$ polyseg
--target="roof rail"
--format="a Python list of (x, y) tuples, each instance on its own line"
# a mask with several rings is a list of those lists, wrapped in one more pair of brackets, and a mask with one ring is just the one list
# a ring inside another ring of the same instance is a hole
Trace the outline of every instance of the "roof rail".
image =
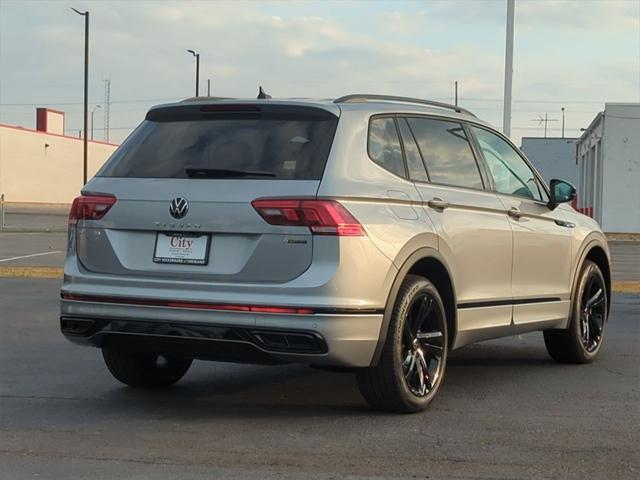
[(452, 110), (461, 113), (476, 117), (472, 112), (464, 108), (454, 105), (441, 102), (427, 100), (408, 97), (371, 94), (351, 94), (335, 99), (333, 103), (350, 103), (365, 102), (369, 100), (391, 101), (417, 104), (437, 107)]

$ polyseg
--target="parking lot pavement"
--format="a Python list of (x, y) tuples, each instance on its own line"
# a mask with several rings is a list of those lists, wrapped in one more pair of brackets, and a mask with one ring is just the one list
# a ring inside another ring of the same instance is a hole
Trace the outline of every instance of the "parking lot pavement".
[(0, 232), (0, 267), (5, 266), (62, 266), (65, 258), (66, 242), (66, 233), (36, 233)]
[(273, 367), (197, 362), (176, 387), (159, 391), (142, 391), (123, 387), (108, 374), (97, 349), (74, 346), (63, 339), (58, 330), (58, 280), (0, 279), (0, 462), (4, 478), (19, 479), (118, 478), (227, 478), (231, 479), (358, 478), (369, 476), (388, 478), (636, 478), (640, 467), (640, 296), (616, 295), (601, 359), (592, 365), (557, 365), (548, 358), (540, 334), (532, 334), (470, 346), (452, 354), (443, 388), (427, 412), (405, 416), (377, 413), (366, 408), (351, 374), (324, 372), (294, 365)]
[(640, 243), (611, 243), (610, 246), (612, 257), (614, 281), (628, 280), (631, 281), (640, 281)]
[(70, 205), (58, 205), (54, 204), (50, 205), (26, 204), (5, 204), (5, 226), (10, 229), (30, 229), (45, 230), (62, 231), (66, 229)]

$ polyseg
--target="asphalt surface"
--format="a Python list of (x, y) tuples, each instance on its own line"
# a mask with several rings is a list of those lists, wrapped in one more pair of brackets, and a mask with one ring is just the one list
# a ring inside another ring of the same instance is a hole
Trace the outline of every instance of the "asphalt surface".
[(444, 478), (639, 478), (640, 458), (640, 296), (616, 295), (602, 355), (595, 364), (575, 366), (554, 364), (547, 356), (540, 333), (473, 345), (452, 353), (442, 390), (427, 412), (404, 416), (369, 411), (358, 392), (352, 374), (323, 372), (296, 365), (271, 367), (197, 362), (178, 385), (165, 391), (139, 391), (122, 386), (108, 374), (98, 350), (69, 344), (58, 332), (58, 280), (0, 279), (0, 478), (16, 480), (38, 478), (54, 479), (83, 478), (179, 479), (206, 478), (237, 479)]
[(4, 226), (13, 229), (31, 229), (60, 231), (66, 229), (67, 221), (70, 205), (42, 204), (44, 205), (26, 204), (5, 204), (5, 211)]

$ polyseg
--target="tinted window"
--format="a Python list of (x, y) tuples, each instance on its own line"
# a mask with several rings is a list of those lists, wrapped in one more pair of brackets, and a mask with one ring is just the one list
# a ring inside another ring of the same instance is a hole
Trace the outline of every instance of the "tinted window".
[(405, 118), (399, 118), (398, 123), (404, 147), (406, 161), (410, 179), (418, 181), (427, 181), (428, 179), (421, 155)]
[(462, 126), (458, 123), (422, 118), (407, 118), (419, 145), (427, 170), (431, 182), (448, 185), (479, 189), (484, 188), (478, 167), (469, 142)]
[(116, 177), (159, 178), (235, 178), (320, 179), (329, 153), (337, 121), (336, 117), (324, 111), (297, 108), (288, 110), (281, 107), (276, 111), (262, 111), (256, 107), (250, 112), (227, 112), (201, 113), (199, 105), (195, 111), (191, 106), (167, 108), (162, 112), (151, 111), (144, 122), (115, 153), (98, 175)]
[(538, 200), (542, 199), (535, 175), (531, 169), (517, 152), (504, 140), (497, 135), (480, 128), (472, 127), (492, 176), (498, 192), (507, 194), (520, 196)]
[(406, 177), (406, 175), (400, 142), (394, 119), (390, 117), (378, 117), (371, 120), (369, 130), (368, 148), (369, 154), (372, 160), (384, 168), (401, 177)]

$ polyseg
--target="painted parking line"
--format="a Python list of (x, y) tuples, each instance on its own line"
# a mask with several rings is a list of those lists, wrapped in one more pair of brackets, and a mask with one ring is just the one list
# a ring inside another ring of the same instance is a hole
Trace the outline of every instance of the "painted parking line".
[(27, 255), (13, 257), (2, 259), (0, 259), (0, 263), (5, 262), (22, 259), (55, 254), (60, 253), (62, 253), (62, 251), (48, 251), (50, 252), (45, 252)]

